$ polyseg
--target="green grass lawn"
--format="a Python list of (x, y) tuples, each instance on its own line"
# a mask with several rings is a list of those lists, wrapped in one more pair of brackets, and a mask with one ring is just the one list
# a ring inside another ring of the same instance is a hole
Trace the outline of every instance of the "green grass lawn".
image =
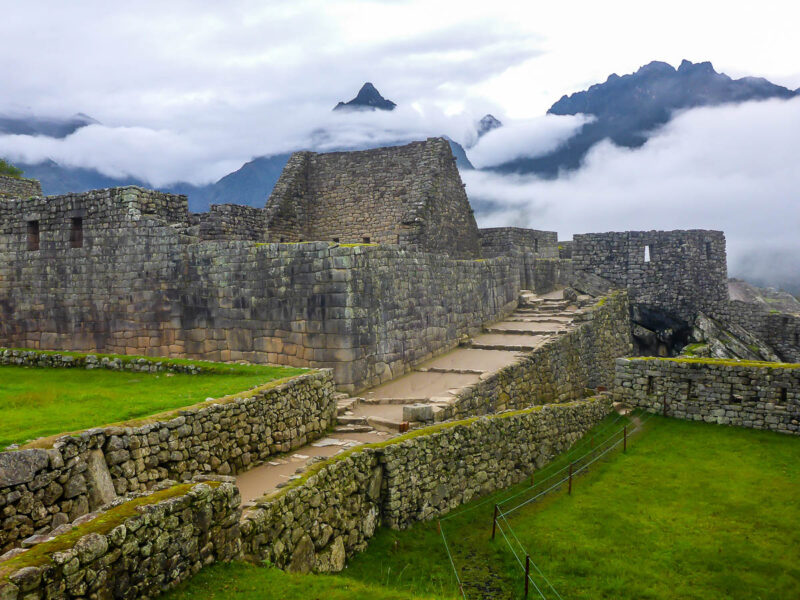
[[(509, 515), (508, 521), (518, 538), (562, 598), (738, 598), (745, 599), (800, 598), (800, 439), (773, 433), (653, 417), (632, 440), (626, 454), (615, 452), (575, 479), (572, 496), (558, 491)], [(366, 552), (352, 558), (341, 575), (292, 577), (273, 569), (222, 565), (209, 568), (167, 598), (229, 598), (238, 600), (264, 598), (373, 598), (416, 597), (447, 600), (461, 597), (435, 521), (403, 531), (379, 530)], [(493, 504), (525, 488), (520, 485), (464, 506), (442, 523), (467, 598), (509, 599), (522, 597), (522, 573), (501, 534), (490, 542)], [(563, 457), (537, 474), (538, 481), (570, 462)], [(597, 427), (597, 439), (621, 424), (607, 421)], [(537, 574), (534, 579), (548, 598), (558, 598)], [(531, 586), (529, 598), (540, 597)]]
[[(6, 366), (0, 366), (0, 449), (12, 443), (18, 443), (41, 437), (145, 417), (161, 412), (188, 406), (206, 400), (240, 392), (273, 380), (302, 373), (303, 369), (250, 365), (221, 365), (213, 365), (213, 373), (196, 374), (136, 373), (120, 371)], [(207, 368), (208, 363), (198, 363)]]
[(215, 564), (202, 570), (189, 581), (162, 596), (163, 600), (326, 600), (437, 600), (438, 597), (411, 594), (405, 591), (384, 587), (378, 583), (363, 582), (339, 576), (305, 575), (290, 574), (273, 567), (259, 567), (240, 562), (225, 564)]

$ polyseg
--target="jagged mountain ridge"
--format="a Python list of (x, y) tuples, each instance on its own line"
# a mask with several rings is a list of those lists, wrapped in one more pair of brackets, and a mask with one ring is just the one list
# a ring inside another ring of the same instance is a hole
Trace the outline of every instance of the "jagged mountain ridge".
[(561, 170), (573, 170), (580, 167), (585, 156), (592, 146), (607, 138), (617, 145), (632, 148), (641, 147), (646, 141), (649, 133), (668, 122), (677, 110), (773, 98), (789, 99), (800, 94), (762, 78), (752, 77), (733, 79), (724, 74), (716, 72), (710, 62), (693, 63), (685, 59), (677, 69), (664, 62), (653, 61), (632, 74), (621, 76), (612, 73), (604, 83), (592, 85), (587, 90), (564, 96), (552, 105), (547, 113), (557, 115), (593, 114), (595, 120), (582, 126), (579, 132), (552, 153), (534, 158), (521, 158), (493, 167), (492, 170), (504, 173), (530, 174), (555, 178)]

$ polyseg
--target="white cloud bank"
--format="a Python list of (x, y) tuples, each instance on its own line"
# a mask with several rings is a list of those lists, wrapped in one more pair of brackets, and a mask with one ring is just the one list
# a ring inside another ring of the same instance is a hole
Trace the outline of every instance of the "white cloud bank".
[[(752, 275), (747, 271), (768, 268), (783, 278), (800, 273), (800, 134), (800, 98), (788, 101), (775, 100), (692, 110), (683, 113), (653, 135), (641, 149), (629, 150), (604, 141), (591, 150), (582, 168), (553, 180), (479, 172), (463, 173), (470, 199), (492, 202), (496, 208), (478, 215), (480, 226), (516, 225), (558, 231), (561, 239), (569, 239), (574, 233), (631, 230), (706, 228), (724, 230), (727, 236), (731, 274)], [(754, 255), (776, 257), (754, 260)]]
[(469, 152), (469, 158), (475, 167), (482, 168), (499, 165), (519, 158), (543, 156), (558, 148), (561, 144), (574, 135), (582, 125), (593, 120), (592, 116), (580, 115), (547, 115), (532, 119), (505, 122), (503, 127), (491, 131), (483, 136)]

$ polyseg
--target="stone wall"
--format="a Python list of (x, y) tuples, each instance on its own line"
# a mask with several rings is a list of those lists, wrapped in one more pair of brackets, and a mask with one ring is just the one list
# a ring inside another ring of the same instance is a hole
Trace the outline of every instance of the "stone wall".
[(431, 138), (424, 142), (355, 152), (337, 152), (320, 154), (308, 152), (295, 153), (288, 162), (268, 201), (266, 208), (269, 242), (314, 240), (337, 241), (343, 243), (364, 243), (396, 244), (413, 249), (442, 253), (459, 258), (479, 258), (480, 250), (477, 226), (467, 198), (448, 142), (440, 138)]
[(512, 257), (520, 263), (520, 283), (523, 289), (531, 290), (538, 294), (544, 294), (559, 288), (570, 286), (574, 280), (574, 273), (572, 261), (565, 259), (558, 259), (536, 258), (529, 254), (525, 254)]
[(722, 321), (742, 327), (772, 348), (782, 361), (800, 362), (800, 315), (790, 314), (771, 310), (765, 305), (737, 300), (719, 304), (709, 309), (709, 315)]
[(612, 410), (609, 398), (599, 397), (566, 404), (552, 404), (518, 413), (479, 419), (429, 435), (386, 446), (382, 459), (386, 491), (383, 507), (383, 523), (393, 528), (406, 528), (419, 521), (433, 519), (477, 497), (517, 483), (567, 449)]
[(117, 371), (148, 372), (152, 373), (159, 372), (198, 374), (207, 371), (202, 365), (194, 364), (186, 364), (139, 357), (109, 356), (85, 354), (63, 354), (41, 351), (0, 348), (0, 365), (9, 365), (31, 367), (101, 369)]
[(723, 232), (700, 230), (660, 231), (605, 233), (575, 235), (573, 239), (572, 259), (575, 272), (583, 271), (602, 277), (617, 287), (624, 287), (629, 290), (631, 303), (661, 310), (683, 319), (691, 318), (699, 310), (728, 300), (725, 238)]
[(264, 241), (266, 237), (266, 220), (264, 210), (246, 206), (231, 204), (211, 205), (209, 212), (196, 215), (192, 215), (194, 223), (197, 227), (197, 235), (204, 240), (249, 240), (259, 242)]
[(559, 258), (557, 232), (544, 231), (512, 227), (502, 227), (498, 228), (484, 228), (479, 230), (483, 257), (504, 256), (516, 251), (527, 253), (539, 258)]
[(742, 362), (707, 359), (618, 359), (616, 365), (614, 395), (616, 400), (654, 412), (678, 418), (733, 425), (800, 435), (800, 364)]
[(0, 532), (0, 550), (13, 548), (30, 535), (47, 531), (69, 522), (122, 494), (148, 489), (168, 478), (186, 482), (196, 475), (237, 473), (264, 462), (273, 455), (289, 451), (323, 435), (334, 422), (336, 405), (330, 371), (305, 374), (283, 382), (278, 381), (220, 401), (165, 414), (160, 420), (141, 425), (101, 427), (56, 439), (51, 448), (35, 448), (0, 453), (0, 506), (2, 513)]
[(426, 436), (424, 429), (374, 447), (358, 448), (347, 455), (322, 463), (302, 482), (256, 502), (256, 506), (245, 513), (241, 528), (245, 555), (258, 561), (267, 559), (280, 567), (296, 571), (337, 571), (343, 568), (346, 557), (365, 548), (368, 540), (381, 524), (399, 528), (444, 514), (479, 495), (516, 483), (566, 449), (611, 411), (610, 399), (602, 397), (565, 404), (548, 406), (437, 426)]
[[(400, 374), (413, 362), (454, 345), (461, 336), (513, 309), (521, 284), (510, 259), (464, 260), (384, 246), (343, 246), (332, 243), (259, 244), (248, 241), (201, 241), (190, 233), (198, 227), (177, 209), (185, 206), (185, 199), (127, 187), (24, 203), (0, 201), (0, 346), (188, 358), (222, 361), (237, 360), (334, 369), (337, 384), (352, 391)], [(72, 215), (82, 215), (82, 246), (73, 248), (70, 242)], [(27, 225), (32, 218), (39, 222), (39, 250), (28, 250)]]
[(178, 486), (121, 503), (100, 514), (88, 516), (76, 529), (66, 526), (59, 536), (40, 541), (35, 550), (23, 551), (0, 561), (0, 597), (4, 600), (26, 600), (60, 598), (103, 598), (134, 599), (154, 597), (196, 573), (204, 566), (219, 560), (229, 560), (239, 555), (241, 540), (239, 532), (240, 500), (238, 490), (230, 483), (213, 482)]
[(0, 175), (0, 199), (12, 198), (19, 198), (42, 197), (42, 192), (40, 182), (32, 179), (17, 178), (4, 175)]
[(558, 287), (569, 285), (573, 280), (572, 262), (567, 260), (559, 260), (556, 232), (551, 232), (509, 227), (480, 229), (482, 252), (484, 257), (490, 258), (504, 256), (512, 258), (520, 270), (520, 284), (523, 289), (531, 290), (537, 293), (546, 293)]
[(581, 320), (575, 328), (528, 353), (515, 363), (505, 367), (460, 392), (456, 401), (448, 408), (447, 417), (461, 418), (472, 415), (491, 413), (548, 403), (572, 401), (584, 397), (586, 388), (611, 387), (614, 381), (615, 359), (631, 353), (631, 331), (627, 293), (620, 290), (601, 300), (592, 310), (579, 316)]

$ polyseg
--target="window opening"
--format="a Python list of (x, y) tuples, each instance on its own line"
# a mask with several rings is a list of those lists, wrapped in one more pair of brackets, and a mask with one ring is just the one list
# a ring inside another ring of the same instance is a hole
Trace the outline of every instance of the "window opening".
[(363, 239), (363, 243), (368, 244), (370, 243), (370, 237), (368, 236), (364, 236)]
[(31, 251), (39, 250), (40, 246), (40, 234), (39, 221), (33, 220), (35, 221), (27, 221), (27, 249)]
[(76, 217), (71, 219), (70, 246), (73, 248), (81, 248), (83, 245), (83, 226), (81, 217)]
[(644, 262), (647, 263), (651, 262), (651, 246), (649, 245), (645, 245), (644, 248)]

